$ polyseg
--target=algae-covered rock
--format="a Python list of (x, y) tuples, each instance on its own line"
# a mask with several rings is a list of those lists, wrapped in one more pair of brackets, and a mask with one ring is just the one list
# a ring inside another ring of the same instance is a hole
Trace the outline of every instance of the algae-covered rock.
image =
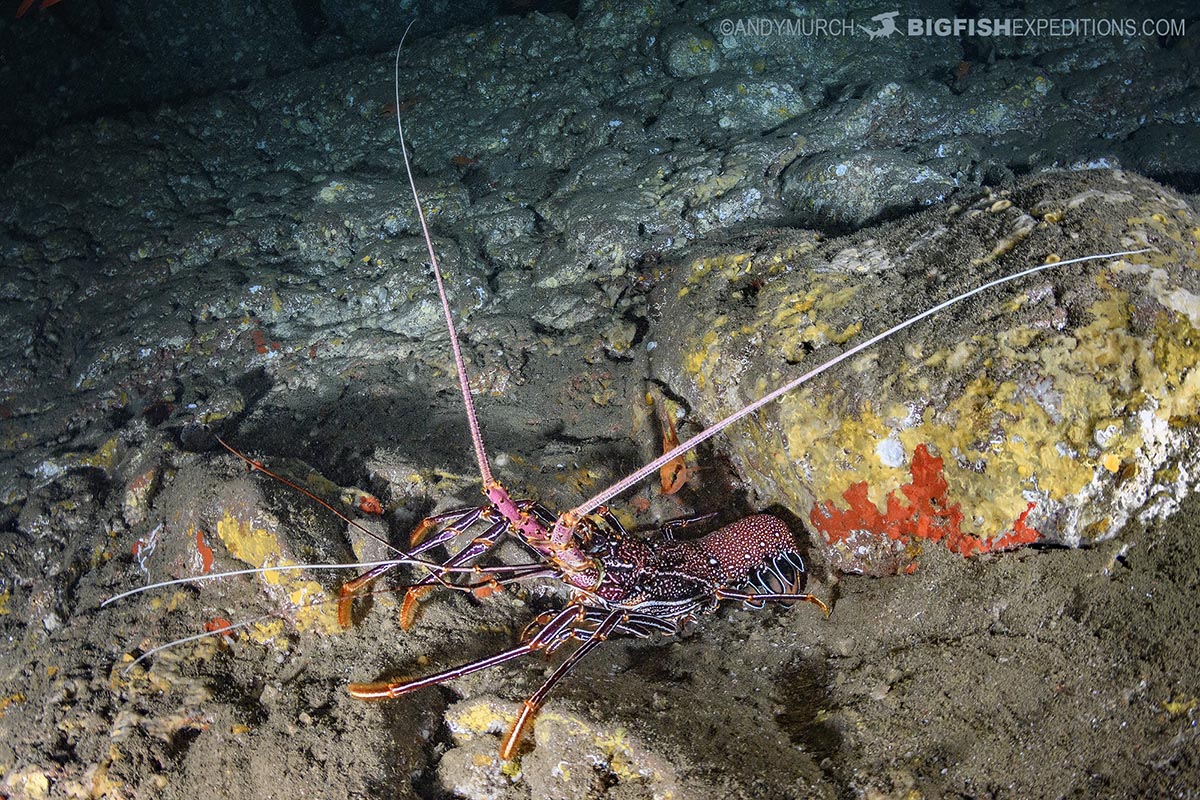
[[(270, 477), (244, 473), (232, 456), (219, 456), (215, 461), (189, 464), (173, 475), (146, 521), (126, 535), (137, 566), (147, 582), (195, 577), (228, 571), (352, 560), (344, 528), (336, 517)], [(249, 626), (244, 633), (253, 641), (281, 643), (284, 631), (337, 633), (336, 605), (328, 601), (338, 587), (336, 574), (286, 568), (231, 580), (198, 582), (196, 594), (210, 613), (219, 614), (222, 608), (258, 607), (272, 617)], [(338, 489), (299, 462), (274, 459), (270, 468), (298, 484), (302, 483), (330, 497), (338, 497)], [(166, 600), (162, 593), (147, 593), (127, 602), (143, 604), (150, 616), (170, 611), (191, 594), (177, 586)]]
[(620, 727), (603, 724), (587, 717), (552, 708), (539, 713), (533, 731), (537, 745), (512, 761), (502, 761), (498, 754), (498, 743), (520, 710), (520, 705), (485, 696), (457, 702), (448, 708), (446, 718), (455, 746), (442, 757), (438, 772), (444, 788), (456, 796), (475, 799), (528, 796), (550, 799), (586, 797), (597, 783), (609, 787), (612, 796), (635, 798), (679, 798), (703, 795), (703, 790), (681, 779), (670, 757)]
[(1147, 247), (1148, 253), (1064, 266), (982, 294), (886, 341), (762, 409), (756, 419), (728, 430), (729, 450), (763, 505), (780, 502), (809, 522), (839, 567), (876, 573), (900, 567), (896, 553), (919, 537), (942, 541), (965, 555), (1034, 540), (1076, 546), (1110, 537), (1140, 508), (1143, 519), (1171, 513), (1193, 480), (1200, 380), (1200, 223), (1193, 208), (1168, 189), (1134, 174), (1106, 172), (1044, 173), (1022, 182), (1006, 198), (993, 196), (827, 242), (809, 232), (778, 232), (676, 263), (660, 290), (662, 315), (674, 321), (658, 339), (653, 368), (705, 421), (714, 422), (879, 331), (972, 287), (1038, 263)]
[(672, 76), (686, 78), (709, 74), (721, 67), (720, 51), (712, 35), (703, 29), (692, 25), (678, 25), (663, 31), (660, 46), (665, 67)]

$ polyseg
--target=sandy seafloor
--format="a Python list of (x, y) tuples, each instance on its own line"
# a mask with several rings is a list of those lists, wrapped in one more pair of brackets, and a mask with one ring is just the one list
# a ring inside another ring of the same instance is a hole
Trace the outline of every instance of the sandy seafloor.
[[(930, 548), (914, 574), (882, 579), (851, 577), (813, 587), (836, 601), (828, 621), (810, 607), (758, 612), (722, 611), (676, 642), (610, 642), (558, 688), (541, 715), (533, 748), (506, 777), (495, 760), (502, 720), (551, 668), (544, 661), (494, 669), (402, 700), (368, 706), (346, 696), (346, 681), (399, 676), (484, 656), (503, 649), (531, 613), (509, 593), (476, 606), (457, 596), (432, 599), (414, 630), (400, 632), (393, 603), (378, 607), (351, 633), (279, 637), (286, 645), (188, 645), (131, 678), (122, 674), (121, 648), (188, 634), (212, 613), (254, 614), (266, 601), (249, 586), (187, 594), (172, 613), (140, 600), (101, 612), (94, 608), (115, 582), (128, 583), (128, 566), (116, 558), (79, 583), (72, 620), (5, 657), (5, 682), (23, 697), (5, 707), (3, 756), (20, 761), (7, 777), (13, 796), (34, 795), (38, 774), (49, 778), (52, 797), (92, 792), (109, 796), (221, 797), (837, 797), (1189, 797), (1200, 774), (1193, 714), (1200, 681), (1194, 668), (1200, 563), (1194, 498), (1177, 517), (1085, 550), (1035, 548), (971, 561)], [(491, 731), (468, 741), (448, 731), (443, 715), (460, 731)]]
[[(199, 528), (219, 570), (243, 567), (234, 550), (278, 547), (297, 560), (347, 560), (363, 538), (295, 492), (254, 474), (212, 444), (213, 431), (329, 499), (376, 493), (387, 512), (369, 523), (399, 542), (422, 514), (478, 500), (461, 411), (412, 221), (392, 137), (390, 56), (381, 53), (146, 110), (97, 116), (48, 133), (9, 167), (5, 227), (4, 509), (0, 558), (0, 793), (12, 797), (446, 798), (1187, 797), (1199, 796), (1200, 495), (1191, 494), (1173, 517), (1138, 523), (1085, 550), (1037, 546), (968, 560), (927, 545), (912, 573), (883, 578), (830, 574), (813, 547), (810, 589), (834, 608), (721, 609), (681, 638), (607, 643), (554, 691), (520, 760), (503, 765), (495, 755), (505, 722), (556, 663), (532, 657), (383, 704), (349, 698), (346, 683), (421, 674), (506, 649), (536, 612), (562, 603), (553, 586), (474, 599), (444, 592), (427, 597), (415, 627), (401, 631), (394, 597), (382, 594), (349, 631), (327, 629), (329, 605), (309, 617), (287, 605), (289, 591), (336, 591), (336, 576), (313, 572), (272, 587), (250, 579), (160, 591), (99, 609), (104, 598), (147, 581), (194, 574), (205, 566)], [(507, 113), (497, 87), (553, 87), (545, 43), (574, 23), (531, 16), (414, 42), (420, 76), (402, 87), (401, 113), (411, 114), (421, 189), (434, 208), (435, 235), (450, 267), (485, 434), (503, 482), (560, 510), (655, 454), (657, 430), (645, 420), (646, 344), (664, 321), (645, 300), (677, 244), (766, 224), (851, 229), (947, 201), (952, 183), (969, 195), (1014, 184), (1016, 173), (1102, 157), (1111, 140), (1128, 166), (1194, 193), (1195, 103), (1182, 84), (1160, 81), (1159, 128), (1060, 130), (1026, 142), (1043, 118), (1016, 101), (997, 109), (997, 130), (943, 131), (965, 150), (927, 176), (921, 160), (941, 147), (933, 134), (907, 152), (871, 137), (907, 118), (875, 84), (834, 98), (835, 78), (783, 99), (822, 119), (774, 138), (758, 132), (757, 106), (698, 121), (697, 152), (680, 154), (668, 186), (647, 183), (660, 150), (575, 107), (546, 129)], [(591, 103), (623, 67), (653, 76), (614, 118), (628, 126), (640, 102), (659, 111), (641, 122), (656, 136), (687, 143), (688, 104), (722, 103), (727, 85), (685, 100), (685, 72), (706, 69), (703, 30), (674, 29), (700, 50), (665, 54), (645, 43), (626, 65), (613, 14), (594, 7), (581, 41), (607, 55), (594, 80), (558, 88)], [(866, 137), (865, 164), (945, 183), (946, 198), (884, 188), (820, 214), (779, 187), (780, 158), (832, 158), (854, 136)], [(635, 523), (716, 509), (725, 519), (762, 508), (716, 447), (704, 454), (697, 480), (675, 499), (646, 487), (618, 513)], [(942, 58), (939, 86), (987, 79), (1038, 101), (1037, 72), (1060, 55)], [(125, 670), (131, 658), (221, 616), (237, 621), (268, 614), (234, 642), (189, 642)], [(1113, 100), (1112, 118), (1134, 119), (1159, 100), (1149, 89), (1115, 99), (1057, 89), (1064, 107)], [(956, 93), (900, 102), (935, 128), (958, 115)], [(1195, 76), (1192, 48), (1149, 57)], [(1132, 73), (1136, 52), (1078, 85)], [(141, 574), (133, 545), (159, 531)], [(676, 11), (691, 24), (718, 13), (693, 6)], [(804, 509), (778, 508), (802, 538)], [(914, 310), (943, 298), (913, 286)], [(491, 87), (493, 107), (471, 106), (478, 86)], [(634, 16), (625, 25), (658, 31), (658, 21)], [(753, 166), (721, 161), (726, 148)], [(439, 97), (437, 69), (453, 76)], [(454, 125), (478, 111), (478, 127)], [(500, 559), (526, 558), (510, 544)]]

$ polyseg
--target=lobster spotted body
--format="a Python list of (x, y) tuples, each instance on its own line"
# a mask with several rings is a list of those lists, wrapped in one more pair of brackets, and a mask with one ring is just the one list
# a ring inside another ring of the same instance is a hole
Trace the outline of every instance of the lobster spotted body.
[(758, 590), (771, 592), (800, 591), (807, 573), (791, 532), (778, 517), (761, 514), (746, 517), (696, 539), (679, 540), (667, 528), (648, 539), (628, 535), (623, 529), (612, 530), (612, 521), (602, 533), (594, 528), (585, 533), (585, 549), (602, 567), (602, 576), (593, 593), (609, 605), (634, 612), (652, 614), (675, 623), (715, 609), (723, 591)]
[[(497, 482), (487, 492), (491, 505), (442, 513), (418, 527), (410, 556), (451, 543), (479, 523), (489, 526), (442, 563), (441, 568), (417, 580), (406, 596), (404, 608), (415, 608), (417, 598), (435, 584), (448, 585), (447, 572), (476, 562), (508, 535), (526, 547), (538, 560), (511, 568), (494, 567), (484, 582), (460, 588), (498, 587), (502, 582), (535, 577), (553, 577), (572, 589), (574, 597), (564, 608), (538, 616), (523, 632), (521, 645), (503, 653), (417, 680), (350, 685), (350, 694), (361, 699), (390, 699), (534, 652), (551, 653), (572, 639), (581, 643), (525, 705), (501, 746), (502, 758), (514, 756), (524, 730), (552, 687), (586, 654), (613, 635), (641, 637), (678, 634), (699, 616), (714, 611), (722, 600), (735, 600), (756, 608), (767, 602), (809, 601), (828, 613), (825, 603), (803, 591), (807, 573), (792, 533), (779, 518), (765, 514), (749, 516), (695, 539), (676, 539), (674, 529), (690, 522), (671, 523), (648, 537), (631, 534), (604, 507), (574, 522), (568, 538), (556, 542), (550, 529), (556, 518), (537, 502), (511, 499)], [(351, 618), (349, 607), (357, 592), (391, 568), (383, 567), (345, 585), (339, 616), (348, 625)], [(494, 577), (508, 569), (513, 576), (501, 582)], [(435, 525), (443, 526), (431, 536), (425, 536)]]

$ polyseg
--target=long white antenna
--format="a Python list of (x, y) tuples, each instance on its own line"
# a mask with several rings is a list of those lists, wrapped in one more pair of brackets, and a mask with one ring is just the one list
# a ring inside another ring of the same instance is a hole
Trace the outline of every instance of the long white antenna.
[(991, 281), (954, 297), (903, 321), (853, 347), (821, 365), (803, 374), (690, 438), (612, 486), (581, 504), (569, 513), (571, 518), (579, 519), (651, 474), (667, 463), (698, 446), (733, 424), (819, 375), (888, 337), (955, 304), (994, 287), (1046, 270), (1089, 261), (1114, 258), (1146, 252), (1152, 248), (1086, 256), (1036, 266)]

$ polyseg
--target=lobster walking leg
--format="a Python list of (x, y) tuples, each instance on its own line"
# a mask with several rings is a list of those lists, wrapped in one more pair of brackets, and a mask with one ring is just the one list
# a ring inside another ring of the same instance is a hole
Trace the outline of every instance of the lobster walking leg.
[[(551, 690), (567, 673), (598, 645), (605, 641), (624, 616), (624, 612), (619, 609), (611, 612), (595, 630), (588, 633), (584, 642), (567, 658), (560, 664), (546, 681), (527, 699), (505, 738), (500, 750), (500, 758), (506, 760), (511, 759), (515, 754), (525, 730)], [(579, 635), (577, 630), (571, 633)]]
[[(409, 555), (418, 555), (451, 540), (465, 531), (480, 518), (484, 509), (476, 507), (448, 511), (425, 518), (417, 527), (411, 536), (413, 547)], [(338, 619), (340, 627), (349, 628), (353, 623), (352, 602), (368, 586), (396, 567), (392, 563), (376, 567), (342, 585), (339, 592), (338, 607)], [(422, 578), (422, 584), (442, 582), (441, 572), (435, 571)], [(431, 538), (425, 540), (425, 531), (448, 520), (446, 527)]]
[(717, 512), (710, 512), (710, 513), (681, 517), (669, 520), (660, 525), (658, 531), (658, 535), (665, 539), (670, 539), (674, 537), (676, 531), (707, 521), (717, 516)]
[(741, 601), (755, 608), (761, 608), (761, 604), (767, 602), (789, 603), (802, 601), (817, 605), (828, 618), (831, 609), (824, 602), (814, 595), (805, 593), (761, 593), (743, 592), (721, 589), (717, 589), (714, 593), (719, 600), (728, 600)]
[[(444, 572), (465, 566), (484, 555), (495, 546), (510, 528), (511, 520), (504, 518), (497, 519), (496, 507), (484, 506), (448, 511), (425, 518), (410, 535), (411, 548), (408, 554), (416, 556), (436, 547), (448, 543), (466, 532), (481, 519), (492, 522), (491, 526), (444, 562), (410, 586), (401, 605), (401, 626), (407, 630), (414, 622), (419, 601), (435, 584), (462, 589), (469, 587), (455, 587), (444, 580)], [(381, 565), (341, 586), (338, 608), (339, 623), (345, 628), (352, 624), (351, 608), (354, 599), (369, 585), (392, 569), (395, 565)], [(532, 500), (511, 501), (518, 513), (531, 515), (544, 520), (549, 515)], [(489, 579), (472, 586), (468, 589), (477, 592), (489, 587), (498, 590), (505, 581)], [(427, 538), (430, 529), (447, 522), (443, 528)]]
[[(410, 534), (410, 553), (417, 555), (450, 541), (458, 535), (464, 532), (481, 517), (486, 509), (481, 507), (468, 507), (445, 512), (424, 518)], [(426, 538), (430, 529), (447, 522), (446, 526), (433, 537)]]
[[(480, 536), (472, 541), (464, 548), (443, 563), (443, 568), (453, 568), (465, 565), (479, 557), (495, 546), (508, 527), (508, 520), (501, 519), (490, 527)], [(401, 608), (401, 625), (406, 631), (415, 620), (417, 608), (421, 597), (433, 588), (433, 584), (440, 581), (435, 572), (423, 577), (407, 590)], [(483, 583), (499, 590), (501, 585), (491, 577)], [(478, 591), (483, 585), (471, 587), (473, 591)]]
[(424, 678), (407, 681), (393, 682), (353, 683), (348, 686), (349, 693), (358, 699), (379, 700), (395, 698), (413, 691), (470, 674), (540, 650), (552, 651), (569, 638), (564, 632), (568, 630), (568, 626), (581, 616), (580, 606), (570, 605), (557, 613), (539, 632), (521, 645), (493, 656), (453, 668)]

